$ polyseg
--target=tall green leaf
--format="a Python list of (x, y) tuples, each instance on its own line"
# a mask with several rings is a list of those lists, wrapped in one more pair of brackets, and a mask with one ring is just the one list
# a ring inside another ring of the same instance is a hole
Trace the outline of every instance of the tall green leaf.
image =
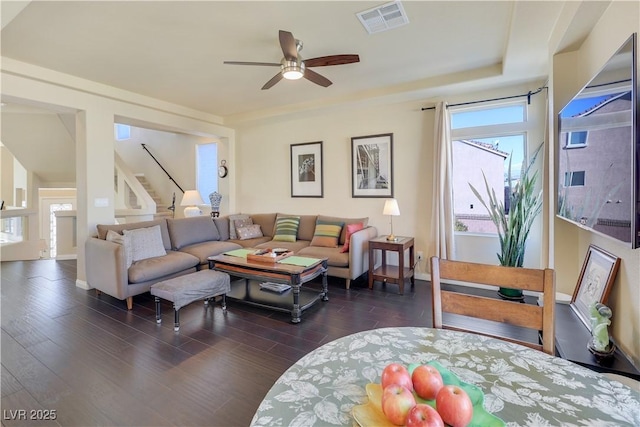
[(495, 191), (490, 187), (484, 171), (482, 172), (486, 191), (487, 201), (483, 198), (474, 186), (469, 182), (471, 190), (488, 212), (490, 218), (497, 228), (501, 251), (497, 255), (501, 265), (508, 266), (522, 267), (523, 263), (527, 239), (532, 225), (537, 215), (542, 211), (542, 190), (535, 192), (538, 175), (537, 171), (530, 175), (531, 168), (544, 144), (543, 142), (535, 151), (528, 164), (523, 166), (521, 171), (520, 180), (512, 188), (511, 156), (509, 160), (507, 177), (508, 183), (509, 207), (509, 214), (505, 213), (504, 202), (496, 197)]

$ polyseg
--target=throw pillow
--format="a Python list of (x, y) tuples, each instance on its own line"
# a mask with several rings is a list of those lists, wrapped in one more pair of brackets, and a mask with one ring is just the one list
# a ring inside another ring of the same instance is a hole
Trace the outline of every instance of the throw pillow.
[(296, 242), (298, 229), (300, 221), (300, 217), (279, 217), (276, 221), (275, 234), (272, 240), (275, 241)]
[(124, 230), (123, 232), (125, 236), (130, 236), (132, 257), (132, 261), (134, 262), (154, 257), (163, 256), (167, 254), (162, 241), (161, 231), (159, 225), (147, 228), (142, 228), (130, 230)]
[(245, 219), (238, 219), (234, 220), (235, 230), (236, 228), (236, 235), (239, 228), (250, 226), (248, 225), (253, 225), (253, 221), (252, 218), (249, 218)]
[(311, 241), (310, 245), (313, 246), (330, 247), (334, 248), (338, 246), (338, 240), (344, 224), (343, 222), (333, 222), (317, 220), (316, 223), (314, 235)]
[(236, 230), (238, 236), (240, 240), (245, 240), (254, 238), (263, 237), (263, 234), (261, 230), (261, 226), (258, 224), (252, 224), (247, 226), (242, 227), (238, 227)]
[(132, 262), (132, 256), (130, 240), (130, 236), (122, 235), (112, 230), (107, 230), (106, 240), (122, 245), (123, 245), (123, 249), (125, 254), (126, 264), (127, 270), (131, 266)]
[(341, 250), (342, 253), (350, 251), (349, 250), (350, 242), (350, 238), (352, 234), (364, 228), (364, 224), (362, 223), (355, 223), (353, 224), (347, 224), (346, 229), (346, 233), (345, 242)]
[(236, 214), (234, 215), (229, 215), (229, 233), (230, 237), (229, 238), (234, 240), (238, 239), (235, 226), (235, 220), (242, 219), (248, 219), (250, 215), (242, 214)]

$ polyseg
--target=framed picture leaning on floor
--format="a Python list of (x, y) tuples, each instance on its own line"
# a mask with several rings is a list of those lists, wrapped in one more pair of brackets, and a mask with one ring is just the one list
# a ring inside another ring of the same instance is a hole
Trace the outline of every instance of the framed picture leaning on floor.
[(587, 252), (570, 305), (586, 326), (591, 331), (590, 307), (594, 302), (606, 304), (613, 283), (620, 265), (620, 258), (594, 245), (590, 245)]

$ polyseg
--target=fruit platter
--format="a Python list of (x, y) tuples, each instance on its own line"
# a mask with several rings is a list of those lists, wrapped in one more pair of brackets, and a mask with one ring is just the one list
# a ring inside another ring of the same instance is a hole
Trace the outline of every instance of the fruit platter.
[(425, 364), (412, 364), (407, 367), (398, 363), (391, 363), (384, 368), (380, 384), (370, 383), (366, 385), (368, 403), (354, 407), (352, 413), (355, 420), (361, 427), (405, 426), (410, 427), (505, 427), (504, 421), (483, 408), (484, 394), (479, 387), (462, 381), (453, 373), (436, 361), (431, 361)]

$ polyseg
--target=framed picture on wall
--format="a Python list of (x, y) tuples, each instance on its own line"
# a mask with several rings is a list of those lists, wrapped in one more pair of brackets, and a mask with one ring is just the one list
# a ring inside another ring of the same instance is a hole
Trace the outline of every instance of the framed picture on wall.
[(588, 249), (570, 305), (586, 326), (591, 332), (592, 328), (590, 317), (590, 307), (594, 302), (606, 304), (609, 294), (620, 264), (620, 258), (613, 255), (594, 245), (590, 245)]
[(383, 134), (351, 138), (352, 152), (352, 197), (373, 197), (388, 198), (393, 197), (393, 133)]
[(322, 141), (297, 144), (291, 144), (290, 148), (291, 158), (291, 197), (323, 197), (323, 172)]

